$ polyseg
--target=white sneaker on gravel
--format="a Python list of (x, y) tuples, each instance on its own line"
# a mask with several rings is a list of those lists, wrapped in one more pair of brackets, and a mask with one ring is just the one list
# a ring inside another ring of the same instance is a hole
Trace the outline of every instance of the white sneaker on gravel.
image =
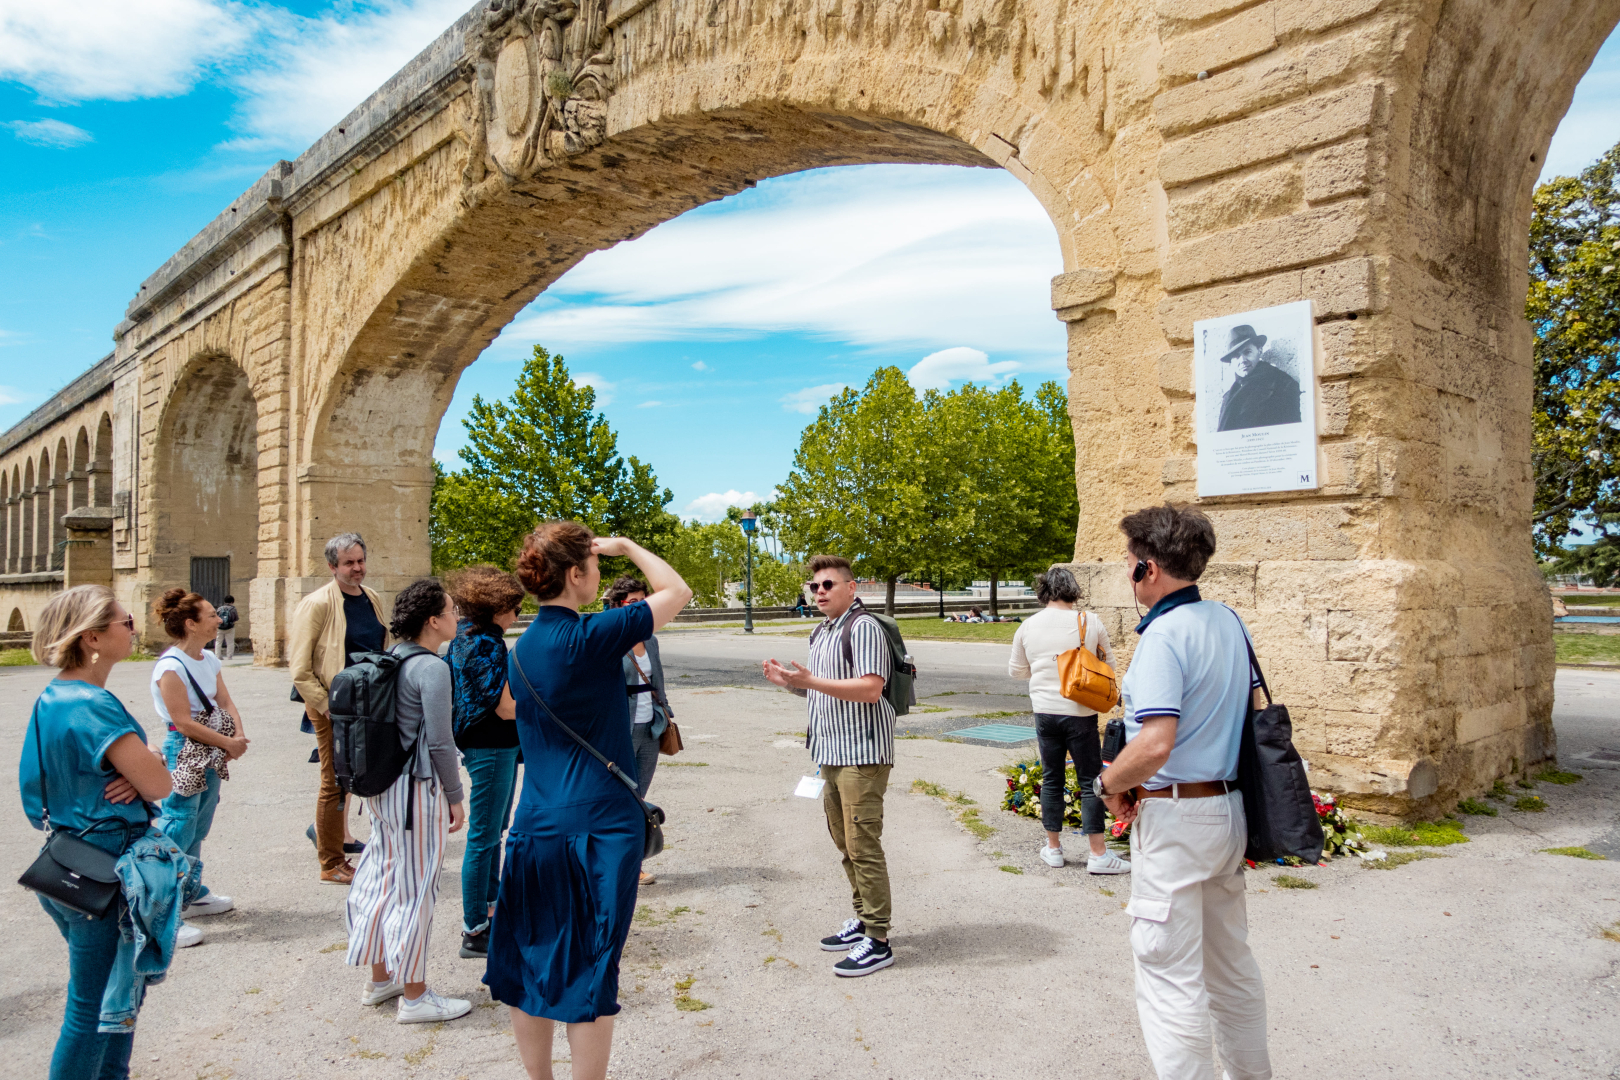
[(1131, 872), (1131, 866), (1130, 862), (1112, 853), (1106, 853), (1102, 855), (1092, 855), (1088, 858), (1087, 869), (1090, 874), (1108, 875), (1127, 874)]
[(1057, 868), (1065, 866), (1064, 853), (1062, 847), (1054, 848), (1043, 844), (1040, 854), (1043, 861), (1048, 865)]
[(425, 990), (422, 996), (414, 1001), (401, 997), (395, 1022), (402, 1024), (449, 1021), (463, 1016), (471, 1011), (472, 1005), (469, 1000), (444, 997), (430, 990)]
[(369, 1006), (378, 1005), (399, 996), (403, 993), (404, 987), (402, 983), (392, 980), (383, 984), (378, 984), (368, 980), (361, 1001), (362, 1005)]
[(235, 907), (232, 898), (213, 893), (209, 893), (184, 908), (182, 912), (182, 918), (187, 918), (216, 915), (230, 911)]
[(182, 922), (177, 933), (176, 948), (187, 948), (201, 943), (204, 935), (199, 929)]

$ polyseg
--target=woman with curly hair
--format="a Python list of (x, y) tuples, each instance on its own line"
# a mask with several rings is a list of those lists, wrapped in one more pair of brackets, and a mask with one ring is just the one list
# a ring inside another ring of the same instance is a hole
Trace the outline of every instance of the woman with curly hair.
[(493, 915), (499, 887), (502, 841), (511, 813), (520, 754), (515, 705), (507, 680), (508, 651), (503, 636), (516, 619), (525, 592), (515, 575), (488, 564), (468, 567), (449, 576), (447, 586), (461, 617), (447, 656), (452, 677), (454, 737), (470, 780), (467, 840), (461, 870), (463, 927), (460, 957), (482, 959), (487, 956), (489, 918)]
[(361, 996), (363, 1005), (377, 1005), (401, 996), (395, 1020), (403, 1024), (454, 1020), (472, 1010), (469, 1000), (442, 997), (425, 986), (427, 952), (446, 833), (459, 831), (466, 820), (460, 771), (451, 729), (451, 680), (448, 666), (436, 654), (455, 634), (456, 608), (438, 581), (423, 578), (402, 589), (394, 602), (390, 630), (400, 642), (389, 652), (399, 658), (394, 713), (402, 746), (413, 748), (403, 772), (383, 794), (366, 799), (373, 827), (345, 903), (349, 936), (346, 962), (352, 966), (371, 965), (371, 981)]
[[(517, 567), (519, 579), (540, 604), (536, 618), (512, 649), (512, 677), (524, 766), (522, 792), (509, 835), (498, 908), (491, 925), (485, 981), (493, 998), (509, 1005), (520, 1055), (530, 1080), (552, 1080), (553, 1022), (567, 1023), (574, 1080), (603, 1080), (607, 1073), (617, 1001), (619, 963), (634, 912), (646, 825), (636, 796), (560, 728), (565, 724), (607, 759), (633, 768), (630, 718), (621, 661), (626, 652), (676, 615), (691, 598), (691, 590), (669, 565), (634, 542), (621, 537), (597, 538), (583, 524), (552, 520), (527, 536)], [(646, 600), (582, 617), (579, 609), (597, 598), (600, 581), (599, 556), (627, 556), (644, 574), (651, 590)]]

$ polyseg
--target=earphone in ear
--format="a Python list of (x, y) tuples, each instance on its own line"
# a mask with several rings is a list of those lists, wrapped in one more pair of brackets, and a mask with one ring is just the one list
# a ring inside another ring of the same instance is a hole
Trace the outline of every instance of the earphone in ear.
[(1146, 576), (1148, 572), (1148, 560), (1142, 559), (1136, 563), (1132, 573), (1132, 581), (1139, 584)]

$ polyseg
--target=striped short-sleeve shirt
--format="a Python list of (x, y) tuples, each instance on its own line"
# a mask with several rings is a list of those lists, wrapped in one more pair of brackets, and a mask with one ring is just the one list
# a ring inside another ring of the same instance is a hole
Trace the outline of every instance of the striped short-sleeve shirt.
[[(846, 701), (812, 690), (806, 692), (809, 714), (808, 749), (817, 765), (844, 766), (872, 764), (893, 764), (895, 714), (886, 697), (872, 703)], [(875, 619), (859, 617), (863, 609), (858, 602), (837, 619), (822, 623), (813, 637), (808, 658), (811, 675), (840, 681), (877, 673), (887, 682), (892, 668), (888, 639)], [(842, 644), (845, 627), (854, 619), (847, 659)]]

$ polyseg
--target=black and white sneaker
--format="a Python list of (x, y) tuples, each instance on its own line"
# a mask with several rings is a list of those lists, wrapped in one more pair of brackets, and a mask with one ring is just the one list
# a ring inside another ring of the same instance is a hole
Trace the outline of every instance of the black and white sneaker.
[(842, 926), (837, 934), (821, 939), (820, 946), (825, 951), (847, 951), (865, 938), (864, 922), (857, 918), (850, 918)]
[(887, 942), (880, 943), (870, 938), (863, 937), (850, 951), (846, 958), (835, 964), (833, 969), (836, 975), (848, 977), (862, 976), (894, 964), (894, 955), (892, 949)]

